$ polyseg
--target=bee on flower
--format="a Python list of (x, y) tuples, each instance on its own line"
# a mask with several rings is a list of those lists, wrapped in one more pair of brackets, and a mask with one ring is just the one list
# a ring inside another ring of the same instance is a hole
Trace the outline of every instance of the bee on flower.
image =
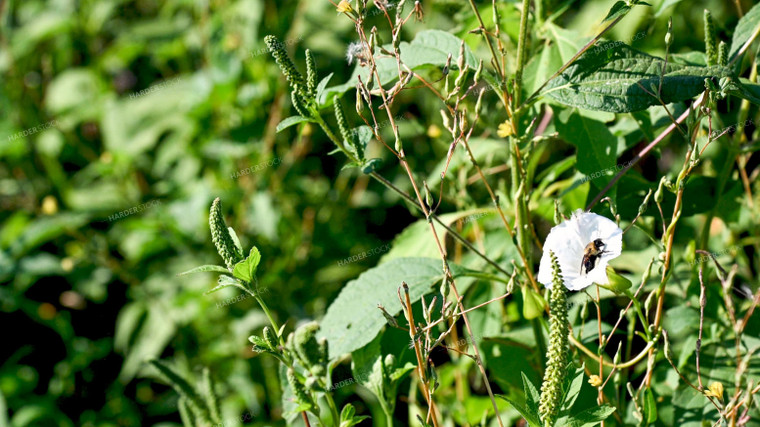
[(567, 289), (574, 291), (581, 290), (595, 283), (600, 284), (609, 284), (606, 267), (609, 261), (619, 256), (622, 250), (622, 231), (612, 220), (597, 214), (578, 210), (567, 220), (552, 228), (543, 247), (543, 254), (540, 264), (538, 276), (538, 281), (548, 287), (552, 282), (552, 270), (550, 252), (554, 253), (558, 260), (564, 284)]

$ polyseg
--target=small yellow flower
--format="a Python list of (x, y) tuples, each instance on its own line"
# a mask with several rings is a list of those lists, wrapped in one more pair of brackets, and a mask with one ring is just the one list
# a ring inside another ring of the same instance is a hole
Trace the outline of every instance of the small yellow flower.
[(431, 138), (436, 138), (440, 137), (442, 133), (441, 132), (440, 128), (434, 124), (432, 124), (428, 127), (427, 132), (427, 136)]
[(709, 385), (708, 390), (705, 390), (704, 394), (709, 397), (716, 397), (721, 400), (723, 400), (723, 393), (724, 389), (722, 383), (718, 382), (713, 382)]
[(41, 209), (43, 214), (48, 215), (52, 215), (57, 212), (58, 208), (57, 200), (53, 196), (49, 195), (44, 197), (42, 202)]
[(349, 13), (353, 12), (353, 9), (350, 4), (348, 0), (342, 0), (338, 5), (336, 10), (340, 13)]
[(512, 135), (512, 126), (510, 120), (506, 120), (498, 126), (497, 135), (502, 138), (505, 138), (511, 135)]
[(602, 379), (597, 375), (591, 375), (589, 378), (588, 383), (594, 387), (598, 387), (602, 385), (603, 383)]

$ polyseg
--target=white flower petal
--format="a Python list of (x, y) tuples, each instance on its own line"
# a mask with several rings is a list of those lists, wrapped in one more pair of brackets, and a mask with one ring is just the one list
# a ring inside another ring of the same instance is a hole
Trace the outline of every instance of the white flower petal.
[[(570, 290), (581, 290), (594, 283), (607, 284), (606, 266), (610, 260), (620, 255), (622, 248), (622, 231), (613, 221), (599, 215), (578, 210), (573, 214), (571, 218), (552, 228), (543, 247), (543, 253), (539, 268), (538, 281), (546, 286), (550, 285), (552, 281), (552, 271), (550, 251), (556, 255), (558, 261), (565, 286)], [(604, 252), (596, 261), (594, 268), (586, 274), (582, 269), (585, 246), (596, 239), (600, 239), (605, 243)]]

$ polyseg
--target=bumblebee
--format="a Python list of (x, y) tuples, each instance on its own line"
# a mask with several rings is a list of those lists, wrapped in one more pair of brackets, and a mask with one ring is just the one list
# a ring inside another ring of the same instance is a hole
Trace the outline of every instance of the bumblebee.
[(584, 269), (586, 274), (595, 268), (596, 262), (606, 251), (604, 249), (607, 245), (600, 239), (595, 239), (587, 245), (584, 249), (584, 253), (581, 264), (580, 274), (584, 274)]

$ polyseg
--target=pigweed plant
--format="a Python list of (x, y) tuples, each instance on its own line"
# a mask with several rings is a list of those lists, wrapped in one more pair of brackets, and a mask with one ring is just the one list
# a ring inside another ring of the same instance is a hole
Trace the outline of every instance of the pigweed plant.
[[(355, 67), (343, 84), (329, 85), (337, 76), (321, 76), (317, 59), (309, 50), (294, 57), (306, 63), (304, 74), (274, 35), (265, 42), (288, 84), (294, 114), (278, 124), (278, 133), (297, 126), (299, 139), (319, 128), (334, 145), (347, 173), (377, 181), (421, 218), (395, 239), (387, 256), (344, 287), (319, 322), (280, 326), (256, 288), (259, 265), (267, 259), (255, 247), (246, 252), (224, 220), (218, 198), (210, 208), (211, 237), (225, 265), (193, 269), (221, 273), (217, 289), (233, 286), (255, 298), (272, 324), (250, 337), (254, 351), (278, 359), (285, 421), (293, 424), (351, 426), (371, 416), (373, 425), (527, 425), (536, 427), (610, 425), (751, 426), (760, 420), (760, 321), (753, 314), (760, 300), (757, 280), (760, 225), (756, 120), (759, 98), (756, 39), (760, 33), (760, 4), (744, 12), (726, 40), (720, 39), (709, 10), (704, 12), (705, 50), (675, 53), (670, 50), (678, 36), (670, 20), (635, 39), (658, 37), (659, 57), (606, 38), (614, 27), (623, 27), (631, 11), (652, 6), (633, 0), (615, 2), (592, 38), (574, 40), (554, 23), (571, 6), (543, 2), (466, 2), (464, 28), (453, 32), (424, 28), (427, 1), (335, 1), (338, 19), (352, 21), (356, 40), (347, 47), (347, 62)], [(218, 421), (211, 384), (205, 400), (163, 362), (153, 363), (179, 391), (185, 426)], [(357, 401), (376, 401), (382, 411), (357, 415)], [(408, 180), (391, 182), (380, 172), (397, 167)], [(440, 153), (432, 171), (415, 153)], [(348, 365), (355, 379), (333, 378), (337, 367)], [(343, 385), (356, 383), (365, 390), (352, 397)], [(417, 30), (410, 40), (407, 26)]]

